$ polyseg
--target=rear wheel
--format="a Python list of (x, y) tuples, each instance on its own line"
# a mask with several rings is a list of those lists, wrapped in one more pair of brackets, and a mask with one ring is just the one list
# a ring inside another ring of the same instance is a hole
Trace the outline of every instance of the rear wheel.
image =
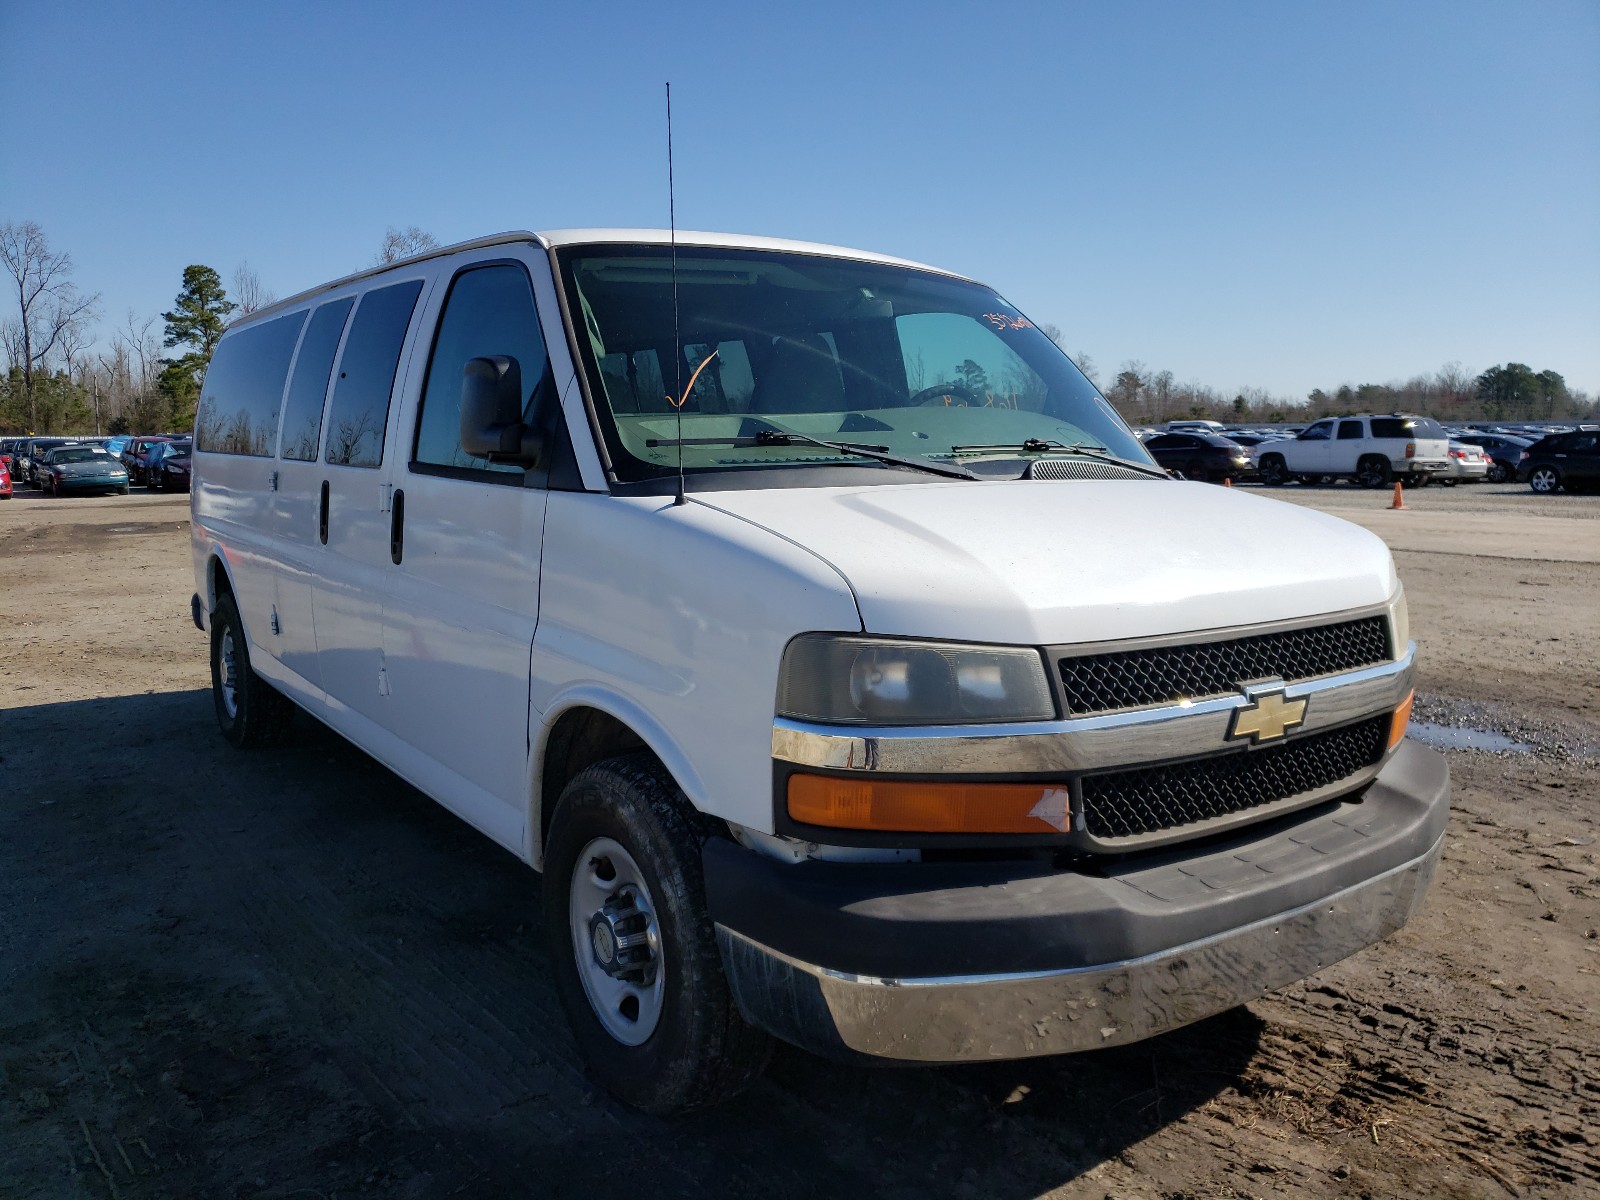
[(218, 596), (211, 623), (211, 669), (214, 705), (221, 733), (238, 748), (250, 748), (272, 744), (283, 739), (292, 722), (294, 705), (253, 672), (250, 662), (246, 637), (232, 594), (224, 592)]
[(1261, 461), (1259, 470), (1262, 483), (1268, 486), (1281, 486), (1289, 482), (1290, 476), (1284, 459), (1281, 455), (1272, 454), (1264, 456)]
[(544, 930), (561, 1002), (589, 1069), (606, 1088), (628, 1104), (659, 1116), (720, 1102), (739, 1092), (761, 1072), (770, 1051), (770, 1038), (744, 1023), (729, 992), (705, 899), (700, 850), (704, 836), (691, 806), (652, 757), (633, 755), (602, 761), (580, 772), (564, 790), (552, 821), (543, 873)]
[(1510, 474), (1503, 464), (1492, 461), (1487, 472), (1487, 480), (1492, 483), (1506, 483)]
[(1388, 461), (1380, 455), (1368, 455), (1360, 459), (1357, 465), (1356, 481), (1360, 486), (1375, 489), (1388, 485), (1392, 479), (1392, 470)]
[(1532, 490), (1540, 494), (1552, 494), (1561, 488), (1561, 477), (1554, 467), (1541, 466), (1534, 469), (1529, 476), (1529, 483)]

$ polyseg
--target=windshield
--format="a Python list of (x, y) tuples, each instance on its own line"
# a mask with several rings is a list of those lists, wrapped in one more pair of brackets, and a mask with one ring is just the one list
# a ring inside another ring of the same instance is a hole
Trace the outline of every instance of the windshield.
[(907, 471), (795, 439), (768, 438), (775, 431), (940, 462), (1052, 452), (1081, 444), (1150, 465), (1149, 455), (1069, 359), (1024, 316), (985, 287), (926, 271), (798, 253), (679, 247), (675, 329), (670, 248), (665, 246), (593, 246), (561, 252), (561, 267), (600, 424), (618, 477), (626, 481), (673, 475), (681, 458), (687, 474), (843, 463), (918, 479)]
[(53, 464), (79, 463), (104, 460), (109, 461), (110, 457), (106, 452), (98, 448), (69, 448), (56, 449), (51, 453), (50, 460)]

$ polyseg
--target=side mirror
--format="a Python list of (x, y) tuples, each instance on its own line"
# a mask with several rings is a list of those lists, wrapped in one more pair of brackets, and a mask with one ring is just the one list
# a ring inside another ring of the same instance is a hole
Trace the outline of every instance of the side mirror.
[(495, 356), (470, 359), (464, 366), (460, 412), (460, 442), (466, 454), (496, 462), (510, 462), (530, 467), (536, 464), (542, 451), (542, 440), (536, 432), (522, 423), (522, 391), (520, 365), (514, 356)]

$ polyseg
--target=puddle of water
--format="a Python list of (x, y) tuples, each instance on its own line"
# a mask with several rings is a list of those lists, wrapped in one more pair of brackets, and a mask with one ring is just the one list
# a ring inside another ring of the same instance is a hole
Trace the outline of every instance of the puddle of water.
[(1491, 731), (1467, 727), (1456, 727), (1412, 720), (1408, 725), (1407, 735), (1435, 748), (1444, 749), (1503, 751), (1526, 753), (1535, 749), (1532, 745)]
[(117, 534), (136, 533), (147, 531), (150, 526), (144, 525), (127, 525), (125, 526), (109, 527), (108, 532)]

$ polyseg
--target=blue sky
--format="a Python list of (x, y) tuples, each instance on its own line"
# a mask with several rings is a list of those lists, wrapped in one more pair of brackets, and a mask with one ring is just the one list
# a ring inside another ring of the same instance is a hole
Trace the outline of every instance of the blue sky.
[(666, 224), (663, 81), (673, 81), (679, 225), (845, 243), (931, 262), (980, 277), (1094, 359), (1103, 381), (1127, 359), (1226, 391), (1251, 386), (1298, 398), (1315, 386), (1394, 381), (1457, 360), (1476, 372), (1511, 359), (1562, 372), (1572, 386), (1600, 393), (1600, 4), (1587, 0), (1504, 3), (1239, 3), (375, 4), (130, 5), (54, 2), (0, 5), (0, 220), (35, 219), (74, 260), (79, 285), (102, 293), (107, 335), (129, 309), (149, 316), (171, 306), (187, 263), (211, 264), (227, 279), (246, 260), (280, 297), (370, 264), (387, 226), (419, 225), (447, 243), (505, 229)]

